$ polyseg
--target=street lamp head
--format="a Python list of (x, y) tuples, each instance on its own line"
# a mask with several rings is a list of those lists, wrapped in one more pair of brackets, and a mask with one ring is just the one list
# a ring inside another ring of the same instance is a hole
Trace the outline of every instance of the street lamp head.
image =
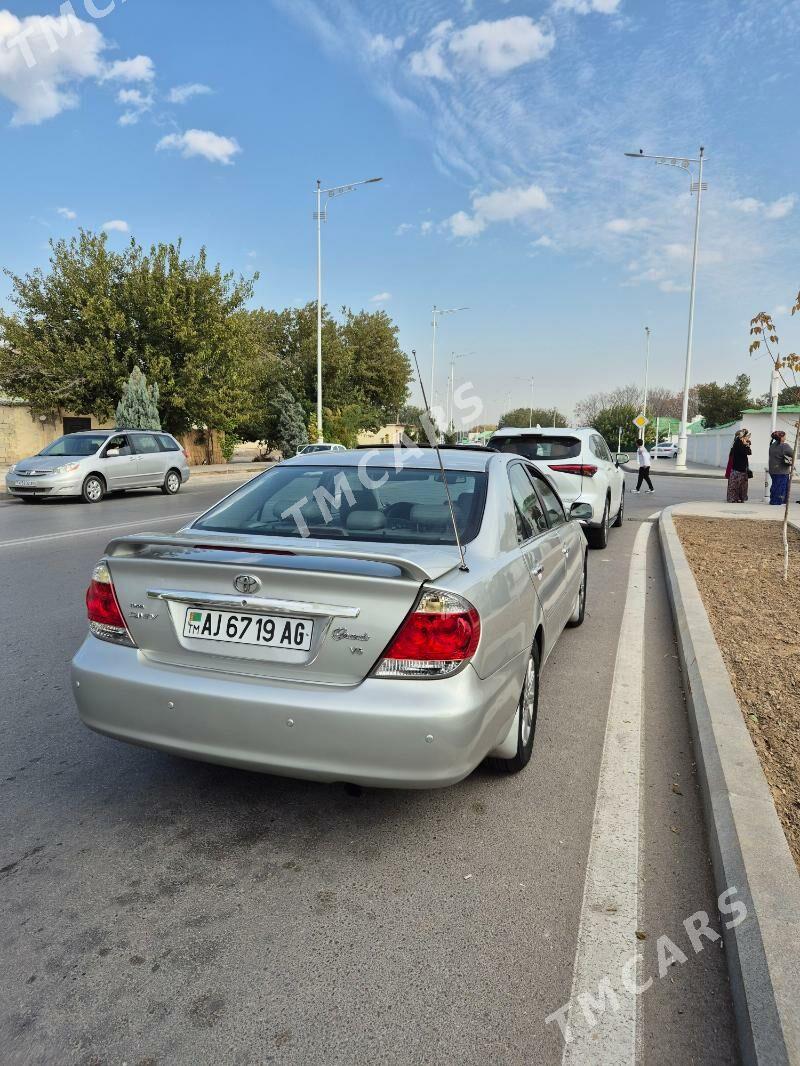
[(384, 179), (381, 177), (374, 177), (376, 178), (366, 179), (365, 184), (381, 182)]

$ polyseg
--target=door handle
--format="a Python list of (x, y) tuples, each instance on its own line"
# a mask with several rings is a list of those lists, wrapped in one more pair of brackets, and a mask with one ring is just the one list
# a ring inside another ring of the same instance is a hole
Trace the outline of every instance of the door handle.
[(544, 574), (544, 570), (543, 565), (539, 564), (539, 565), (532, 569), (532, 575), (542, 580)]
[(562, 553), (563, 555), (568, 557), (570, 553), (570, 549), (567, 547), (562, 547)]

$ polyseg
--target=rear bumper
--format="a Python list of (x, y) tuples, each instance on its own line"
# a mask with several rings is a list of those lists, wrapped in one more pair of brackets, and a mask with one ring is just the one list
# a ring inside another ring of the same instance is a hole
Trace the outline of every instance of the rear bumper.
[(524, 666), (522, 654), (486, 680), (480, 679), (471, 666), (442, 681), (406, 681), (369, 678), (352, 688), (277, 683), (173, 667), (152, 662), (135, 649), (119, 647), (88, 636), (72, 663), (72, 688), (82, 721), (90, 728), (114, 738), (192, 758), (281, 775), (327, 781), (347, 781), (370, 786), (424, 788), (449, 786), (465, 778), (506, 735), (518, 703)]

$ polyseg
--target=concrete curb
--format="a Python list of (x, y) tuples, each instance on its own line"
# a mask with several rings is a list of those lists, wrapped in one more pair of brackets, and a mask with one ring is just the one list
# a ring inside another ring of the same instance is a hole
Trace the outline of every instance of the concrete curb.
[[(651, 465), (650, 472), (651, 476), (666, 476), (688, 478), (697, 480), (702, 479), (725, 480), (724, 475), (724, 471), (719, 471), (714, 473), (708, 472), (694, 472), (658, 469), (656, 465)], [(629, 464), (623, 464), (622, 469), (627, 473), (634, 474), (638, 474), (638, 466), (634, 466)]]
[(783, 833), (761, 765), (743, 717), (692, 572), (675, 529), (671, 506), (661, 513), (659, 530), (685, 688), (718, 894), (734, 886), (747, 908), (747, 919), (723, 932), (743, 1063), (761, 1066), (800, 1065), (800, 879)]

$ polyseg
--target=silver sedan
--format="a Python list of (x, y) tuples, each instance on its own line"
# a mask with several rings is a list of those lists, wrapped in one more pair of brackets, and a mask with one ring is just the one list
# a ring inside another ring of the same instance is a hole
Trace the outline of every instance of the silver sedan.
[(383, 786), (424, 788), (450, 785), (464, 778), (489, 755), (500, 770), (519, 772), (531, 758), (538, 704), (540, 671), (566, 625), (581, 625), (586, 606), (587, 556), (580, 503), (567, 516), (551, 483), (521, 457), (478, 449), (442, 449), (447, 484), (431, 449), (399, 448), (304, 456), (285, 461), (242, 486), (174, 536), (136, 535), (114, 540), (95, 570), (87, 595), (90, 632), (72, 663), (72, 687), (86, 725), (112, 737), (193, 758), (291, 776)]
[(7, 493), (29, 503), (55, 497), (81, 497), (86, 503), (99, 503), (108, 492), (145, 488), (159, 488), (168, 496), (177, 493), (190, 476), (188, 457), (177, 440), (169, 433), (151, 431), (102, 429), (68, 434), (57, 439), (35, 456), (21, 460), (11, 466), (6, 476)]

